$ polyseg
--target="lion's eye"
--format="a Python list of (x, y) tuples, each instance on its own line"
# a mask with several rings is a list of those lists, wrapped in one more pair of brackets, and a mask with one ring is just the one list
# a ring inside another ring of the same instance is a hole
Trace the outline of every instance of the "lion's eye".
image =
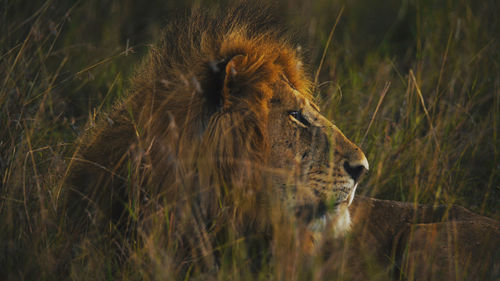
[(308, 126), (310, 125), (310, 122), (306, 119), (302, 113), (303, 112), (297, 111), (289, 111), (289, 115), (295, 119), (296, 120), (303, 124), (303, 125)]

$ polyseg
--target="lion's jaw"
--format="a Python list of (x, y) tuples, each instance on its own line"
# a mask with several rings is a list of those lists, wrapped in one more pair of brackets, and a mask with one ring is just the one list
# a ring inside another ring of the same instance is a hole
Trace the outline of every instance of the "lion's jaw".
[(329, 233), (335, 238), (343, 237), (351, 228), (351, 218), (349, 208), (354, 198), (357, 187), (357, 183), (352, 190), (347, 199), (338, 204), (333, 210), (327, 212), (321, 216), (313, 219), (307, 224), (307, 228), (314, 233), (315, 240), (320, 240), (320, 236), (324, 233)]

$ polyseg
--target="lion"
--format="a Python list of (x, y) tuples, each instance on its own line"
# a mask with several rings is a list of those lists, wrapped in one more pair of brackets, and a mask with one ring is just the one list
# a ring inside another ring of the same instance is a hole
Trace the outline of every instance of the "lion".
[(310, 239), (304, 242), (304, 248), (312, 249), (325, 233), (340, 237), (351, 227), (348, 206), (352, 203), (361, 176), (369, 169), (368, 161), (361, 149), (347, 138), (336, 126), (323, 116), (312, 95), (312, 84), (296, 47), (265, 10), (239, 6), (224, 12), (223, 16), (196, 12), (188, 19), (175, 22), (166, 29), (161, 42), (152, 50), (133, 76), (129, 93), (80, 140), (66, 177), (68, 225), (79, 231), (95, 228), (98, 234), (110, 232), (112, 239), (135, 240), (156, 233), (164, 233), (164, 247), (178, 257), (179, 268), (186, 268), (187, 260), (200, 260), (208, 268), (213, 268), (217, 257), (217, 241), (225, 241), (230, 235), (228, 229), (235, 233), (272, 233), (272, 214), (276, 210), (302, 228)]

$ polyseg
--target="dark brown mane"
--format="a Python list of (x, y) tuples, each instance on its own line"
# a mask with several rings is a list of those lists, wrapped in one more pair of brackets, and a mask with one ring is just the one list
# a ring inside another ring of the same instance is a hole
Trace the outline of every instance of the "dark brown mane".
[[(101, 232), (110, 217), (119, 233), (126, 232), (134, 236), (148, 237), (162, 232), (165, 249), (173, 249), (181, 267), (185, 269), (183, 261), (201, 259), (210, 267), (213, 263), (214, 243), (229, 232), (242, 233), (249, 229), (267, 232), (265, 194), (266, 180), (258, 170), (266, 165), (269, 150), (267, 136), (267, 116), (269, 100), (273, 97), (272, 86), (282, 72), (297, 90), (306, 93), (309, 86), (296, 52), (267, 10), (262, 8), (249, 8), (244, 5), (207, 16), (197, 10), (187, 19), (177, 21), (166, 28), (161, 43), (152, 49), (133, 79), (129, 96), (89, 134), (82, 139), (66, 182), (71, 191), (67, 201), (71, 204), (79, 200), (86, 202), (67, 209), (77, 228), (94, 228)], [(85, 222), (80, 217), (90, 217)]]

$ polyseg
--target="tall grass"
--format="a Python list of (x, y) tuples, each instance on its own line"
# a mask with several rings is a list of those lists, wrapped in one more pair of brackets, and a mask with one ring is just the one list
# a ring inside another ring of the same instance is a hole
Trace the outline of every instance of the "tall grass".
[[(278, 5), (283, 8), (290, 28), (297, 30), (312, 75), (319, 64), (337, 15), (344, 9), (326, 52), (319, 78), (318, 96), (323, 110), (351, 140), (361, 145), (372, 167), (362, 183), (361, 194), (385, 199), (434, 204), (460, 204), (478, 213), (500, 219), (500, 140), (498, 134), (500, 119), (500, 57), (499, 48), (500, 20), (497, 15), (500, 5), (494, 0), (472, 2), (464, 0), (437, 1), (411, 0), (364, 1), (322, 0), (311, 1), (281, 0)], [(5, 1), (1, 2), (0, 72), (0, 275), (7, 280), (54, 279), (62, 271), (58, 260), (70, 257), (73, 250), (62, 232), (62, 227), (54, 215), (62, 189), (60, 181), (72, 151), (72, 143), (99, 114), (105, 111), (126, 92), (128, 80), (134, 67), (165, 23), (191, 5), (210, 6), (213, 1), (150, 1), (146, 4), (139, 1), (41, 1)], [(136, 251), (135, 261), (150, 262), (150, 271), (144, 271), (147, 266), (132, 263), (122, 269), (122, 275), (134, 279), (169, 277), (162, 264), (167, 258), (158, 250), (147, 253)], [(95, 279), (110, 279), (116, 270), (109, 258), (90, 254), (86, 259), (88, 268), (95, 267)], [(321, 276), (320, 272), (296, 273), (285, 261), (280, 269), (263, 268), (259, 278), (268, 279), (274, 273), (277, 279), (292, 277), (297, 279)], [(230, 261), (220, 272), (221, 280), (242, 277)], [(72, 275), (74, 279), (93, 277)]]
[[(446, 5), (419, 1), (405, 2), (396, 10), (398, 16), (378, 39), (370, 38), (370, 30), (377, 27), (366, 26), (367, 37), (352, 43), (350, 37), (361, 36), (355, 22), (349, 23), (350, 15), (358, 13), (358, 18), (363, 18), (375, 25), (379, 18), (373, 16), (371, 7), (358, 8), (370, 4), (362, 3), (349, 14), (349, 3), (346, 9), (346, 27), (338, 29), (343, 31), (332, 56), (332, 68), (336, 70), (331, 77), (334, 86), (324, 92), (334, 94), (342, 93), (342, 99), (333, 109), (333, 118), (341, 128), (357, 141), (361, 140), (387, 81), (391, 82), (391, 86), (385, 97), (362, 146), (374, 168), (364, 185), (366, 194), (398, 200), (430, 203), (461, 204), (481, 213), (498, 217), (499, 180), (498, 153), (499, 141), (497, 135), (498, 126), (499, 94), (497, 74), (499, 70), (498, 37), (499, 24), (492, 12), (499, 4), (490, 2), (473, 5), (466, 1), (449, 1)], [(361, 50), (371, 43), (360, 44), (365, 40), (374, 44), (367, 50)], [(350, 56), (357, 52), (363, 52), (361, 56)], [(385, 7), (384, 12), (390, 12), (390, 8)]]

